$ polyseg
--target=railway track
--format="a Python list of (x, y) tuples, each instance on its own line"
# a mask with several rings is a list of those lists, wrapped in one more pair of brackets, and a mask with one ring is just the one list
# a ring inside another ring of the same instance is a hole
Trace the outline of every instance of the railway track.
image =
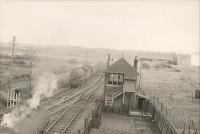
[(70, 94), (70, 97), (69, 95), (62, 98), (63, 99), (57, 100), (56, 100), (57, 102), (55, 104), (51, 105), (50, 104), (48, 108), (47, 106), (47, 111), (51, 112), (50, 113), (50, 115), (57, 114), (71, 104), (75, 102), (80, 99), (83, 95), (89, 92), (91, 91), (89, 90), (91, 90), (102, 81), (100, 77), (95, 81), (95, 82), (82, 90), (79, 91), (73, 94)]
[[(70, 100), (79, 94), (80, 94), (85, 91), (82, 90), (86, 90), (89, 88), (90, 88), (91, 85), (90, 85), (87, 87), (80, 91), (79, 90), (81, 89), (78, 89), (74, 88), (76, 89), (71, 88), (69, 84), (67, 84), (68, 86), (67, 85), (63, 91), (59, 92), (51, 97), (42, 99), (41, 102), (41, 104), (37, 107), (40, 109), (44, 109), (44, 108), (48, 110), (48, 111), (52, 111), (50, 110), (55, 108), (60, 109), (59, 107), (62, 107), (66, 105), (62, 104)], [(95, 83), (99, 80), (97, 79), (94, 83)]]
[(67, 97), (70, 93), (74, 92), (72, 91), (74, 90), (69, 87), (67, 88), (63, 91), (60, 92), (56, 94), (50, 98), (46, 99), (40, 102), (42, 103), (39, 105), (39, 108), (45, 108), (50, 106), (51, 105), (56, 104), (54, 103), (59, 102), (57, 101), (65, 97)]
[(69, 105), (65, 111), (57, 118), (53, 121), (52, 122), (52, 123), (48, 125), (47, 129), (45, 131), (46, 134), (53, 134), (57, 133), (60, 134), (64, 134), (71, 133), (71, 132), (73, 129), (73, 124), (78, 118), (78, 117), (82, 111), (84, 107), (90, 99), (92, 96), (95, 90), (101, 85), (103, 81), (101, 81), (98, 85), (91, 90), (89, 91), (80, 98), (73, 103)]
[[(98, 89), (99, 86), (102, 85), (103, 81), (102, 77), (98, 77), (98, 78), (94, 83), (82, 90), (69, 97), (66, 97), (65, 100), (58, 104), (52, 106), (46, 109), (50, 111), (50, 115), (49, 119), (51, 120), (48, 124), (48, 125), (43, 132), (43, 133), (50, 134), (54, 134), (58, 133), (59, 134), (70, 133), (73, 127), (73, 123), (78, 119), (78, 117), (86, 104), (90, 99), (92, 96), (95, 90)], [(37, 134), (39, 134), (38, 131)], [(34, 134), (36, 134), (35, 132)]]
[(45, 103), (50, 100), (54, 98), (62, 96), (64, 92), (65, 93), (68, 89), (71, 89), (70, 85), (68, 84), (70, 83), (67, 84), (68, 86), (65, 86), (61, 88), (59, 88), (63, 90), (59, 92), (48, 98), (45, 98), (41, 99), (41, 103)]
[(69, 133), (71, 132), (73, 128), (72, 127), (72, 122), (77, 119), (77, 117), (83, 109), (83, 108), (85, 104), (86, 102), (87, 104), (88, 98), (88, 97), (83, 98), (85, 99), (80, 99), (80, 101), (79, 101), (74, 104), (69, 106), (57, 119), (53, 121), (53, 123), (49, 125), (45, 131), (46, 134), (53, 134), (58, 133), (60, 134)]

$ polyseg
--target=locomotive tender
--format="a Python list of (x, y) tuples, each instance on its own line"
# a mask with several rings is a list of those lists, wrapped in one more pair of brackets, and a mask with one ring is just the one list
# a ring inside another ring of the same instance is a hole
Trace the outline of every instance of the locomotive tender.
[(77, 87), (83, 83), (85, 81), (92, 75), (93, 71), (92, 66), (88, 65), (81, 65), (77, 67), (76, 67), (73, 69), (72, 70), (70, 73), (70, 78), (69, 82), (71, 87), (74, 88), (72, 87)]

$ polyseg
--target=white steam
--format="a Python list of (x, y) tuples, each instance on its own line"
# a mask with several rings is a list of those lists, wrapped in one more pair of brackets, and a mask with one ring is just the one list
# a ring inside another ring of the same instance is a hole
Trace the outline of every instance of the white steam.
[(22, 105), (22, 106), (15, 108), (12, 112), (5, 114), (4, 113), (3, 119), (1, 123), (1, 126), (6, 127), (8, 127), (15, 130), (16, 132), (16, 129), (14, 128), (17, 123), (27, 115), (31, 112), (31, 110), (28, 106)]
[(38, 107), (40, 103), (40, 99), (41, 95), (44, 95), (45, 97), (49, 97), (53, 95), (54, 91), (57, 90), (57, 80), (54, 74), (53, 74), (46, 73), (42, 75), (38, 80), (38, 84), (35, 86), (34, 91), (33, 97), (29, 100), (28, 99), (28, 103), (31, 109), (37, 108), (37, 105)]
[(27, 105), (23, 105), (16, 108), (11, 112), (7, 114), (4, 114), (3, 119), (1, 123), (1, 126), (8, 127), (15, 130), (15, 125), (18, 123), (30, 113), (32, 109), (37, 109), (37, 106), (39, 106), (40, 102), (41, 95), (44, 95), (45, 97), (49, 97), (53, 95), (54, 91), (57, 90), (57, 79), (54, 74), (48, 73), (46, 73), (42, 75), (38, 78), (37, 84), (34, 88), (33, 97), (27, 101)]

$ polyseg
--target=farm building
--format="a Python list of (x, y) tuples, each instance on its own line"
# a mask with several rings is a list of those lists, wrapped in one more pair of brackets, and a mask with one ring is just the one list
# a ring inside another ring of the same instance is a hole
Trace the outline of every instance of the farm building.
[(134, 62), (134, 67), (133, 67), (127, 62), (123, 56), (120, 59), (115, 62), (105, 70), (104, 93), (105, 107), (110, 108), (115, 111), (124, 110), (124, 112), (130, 112), (136, 110), (136, 106), (137, 106), (136, 102), (139, 102), (135, 99), (137, 98), (136, 93), (136, 92), (138, 85), (138, 75), (139, 75), (137, 71), (137, 57)]

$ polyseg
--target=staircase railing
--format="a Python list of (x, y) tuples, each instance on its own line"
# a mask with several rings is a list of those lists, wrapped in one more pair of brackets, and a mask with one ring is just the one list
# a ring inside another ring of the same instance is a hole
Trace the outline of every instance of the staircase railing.
[[(116, 97), (117, 97), (123, 92), (123, 88), (120, 89), (113, 94), (111, 95), (113, 96), (108, 97), (106, 93), (105, 103), (106, 105), (108, 101), (110, 102), (111, 101), (110, 107), (111, 105), (112, 107), (113, 101)], [(112, 100), (110, 100), (110, 99), (111, 99)], [(108, 100), (108, 99), (109, 99), (109, 100)]]
[(123, 91), (123, 89), (121, 89), (119, 90), (112, 95), (112, 99), (113, 99), (119, 96)]

